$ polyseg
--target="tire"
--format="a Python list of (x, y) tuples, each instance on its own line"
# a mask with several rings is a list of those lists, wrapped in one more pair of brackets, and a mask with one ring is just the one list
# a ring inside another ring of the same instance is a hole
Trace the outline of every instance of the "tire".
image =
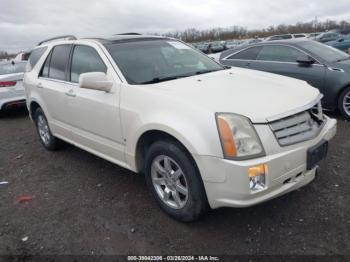
[(339, 97), (338, 104), (338, 106), (339, 110), (343, 117), (344, 117), (348, 120), (350, 120), (350, 87), (346, 87), (342, 92)]
[(50, 130), (47, 119), (44, 113), (41, 108), (37, 108), (34, 114), (34, 119), (39, 137), (40, 140), (42, 144), (47, 150), (52, 151), (56, 150), (59, 148), (60, 144), (60, 140), (53, 136)]
[[(199, 218), (208, 208), (208, 202), (201, 177), (193, 160), (188, 152), (180, 145), (174, 141), (170, 140), (154, 142), (149, 148), (146, 154), (145, 165), (145, 173), (147, 185), (151, 191), (153, 196), (163, 211), (172, 217), (183, 222), (190, 222)], [(167, 166), (166, 162), (171, 164)], [(185, 189), (187, 189), (187, 195)]]

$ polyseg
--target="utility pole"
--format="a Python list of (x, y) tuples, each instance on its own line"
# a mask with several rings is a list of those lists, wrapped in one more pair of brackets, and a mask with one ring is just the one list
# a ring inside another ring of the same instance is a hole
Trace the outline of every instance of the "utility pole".
[(315, 33), (317, 33), (317, 26), (318, 20), (317, 16), (315, 16)]

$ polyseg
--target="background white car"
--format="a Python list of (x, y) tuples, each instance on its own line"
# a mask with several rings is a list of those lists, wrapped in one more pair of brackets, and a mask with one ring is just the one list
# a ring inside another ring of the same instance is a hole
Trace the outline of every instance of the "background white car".
[(24, 89), (22, 83), (24, 71), (25, 71), (26, 61), (21, 61), (17, 62), (13, 61), (6, 62), (0, 63), (0, 111), (2, 111), (13, 107), (24, 106), (25, 104), (25, 94)]

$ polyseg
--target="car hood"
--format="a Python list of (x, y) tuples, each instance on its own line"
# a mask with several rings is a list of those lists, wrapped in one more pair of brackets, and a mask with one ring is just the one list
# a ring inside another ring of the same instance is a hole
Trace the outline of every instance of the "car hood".
[(350, 73), (350, 59), (348, 60), (346, 60), (338, 62), (330, 63), (331, 67), (338, 68), (340, 68), (344, 70), (345, 72)]
[(152, 87), (159, 94), (168, 96), (170, 100), (174, 100), (185, 105), (200, 107), (211, 112), (228, 112), (243, 115), (251, 119), (252, 123), (265, 123), (279, 116), (291, 114), (305, 110), (305, 106), (314, 106), (309, 103), (315, 102), (320, 95), (319, 91), (303, 81), (264, 72), (239, 68), (233, 68), (228, 70), (223, 70), (211, 73), (169, 81), (147, 86), (147, 88)]

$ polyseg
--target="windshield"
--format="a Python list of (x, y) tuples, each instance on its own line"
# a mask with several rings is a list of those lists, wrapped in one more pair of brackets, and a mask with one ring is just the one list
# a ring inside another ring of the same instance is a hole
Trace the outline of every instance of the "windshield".
[(205, 55), (186, 45), (178, 41), (166, 39), (139, 40), (130, 42), (124, 42), (109, 44), (105, 45), (116, 63), (119, 67), (129, 84), (147, 84), (171, 80), (184, 77), (221, 70), (224, 68)]
[(334, 48), (318, 42), (312, 41), (306, 41), (308, 42), (303, 42), (299, 43), (300, 46), (314, 54), (320, 57), (324, 60), (328, 62), (336, 62), (348, 59), (350, 56), (346, 53)]

